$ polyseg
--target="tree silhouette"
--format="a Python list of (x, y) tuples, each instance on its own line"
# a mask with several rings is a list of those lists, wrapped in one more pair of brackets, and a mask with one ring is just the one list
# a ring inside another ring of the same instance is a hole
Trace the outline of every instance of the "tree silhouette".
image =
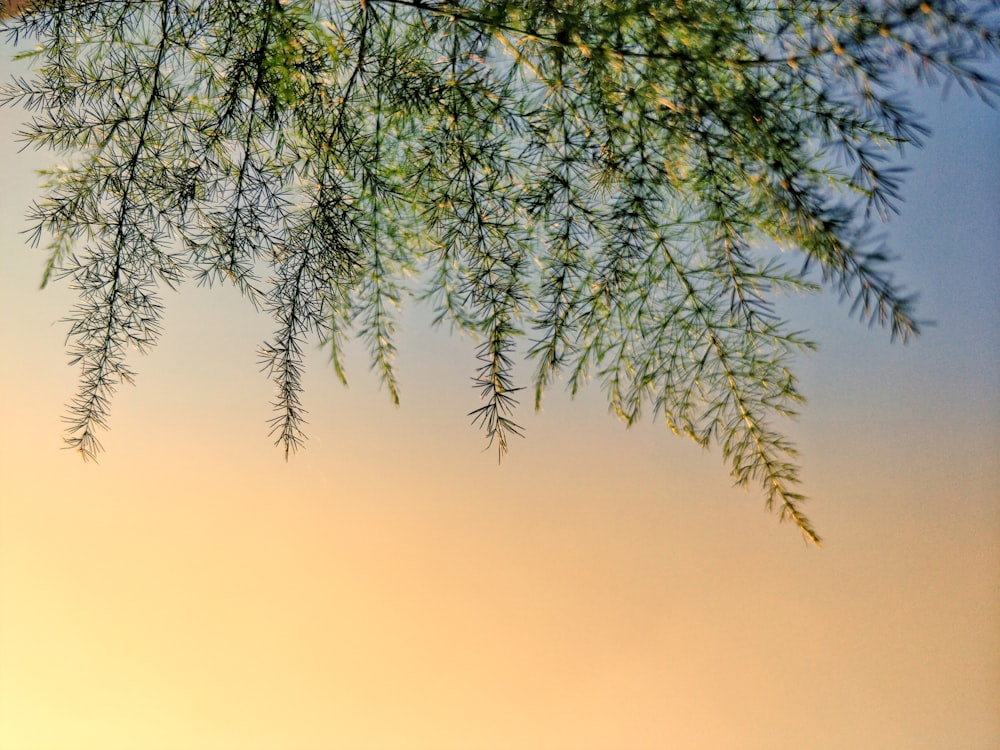
[(46, 278), (67, 278), (81, 297), (70, 317), (71, 356), (83, 375), (70, 409), (67, 441), (87, 458), (96, 455), (115, 387), (134, 378), (126, 353), (151, 347), (160, 333), (160, 284), (229, 282), (274, 317), (276, 328), (261, 357), (277, 388), (272, 433), (287, 454), (303, 442), (302, 357), (310, 338), (324, 342), (342, 379), (341, 342), (352, 331), (364, 341), (393, 401), (400, 399), (392, 365), (394, 321), (404, 297), (429, 298), (441, 321), (473, 336), (478, 345), (474, 380), (482, 401), (471, 415), (502, 454), (520, 429), (514, 420), (517, 346), (534, 362), (534, 402), (560, 376), (573, 393), (591, 378), (601, 382), (614, 412), (630, 424), (650, 410), (699, 444), (719, 443), (738, 485), (760, 484), (768, 504), (818, 542), (801, 508), (794, 446), (771, 426), (775, 416), (792, 414), (801, 398), (789, 366), (795, 352), (813, 345), (773, 312), (776, 293), (831, 288), (850, 300), (857, 316), (904, 340), (917, 332), (909, 297), (892, 282), (872, 227), (896, 208), (900, 176), (889, 158), (904, 144), (919, 142), (923, 131), (901, 88), (905, 71), (920, 80), (953, 82), (995, 103), (998, 87), (983, 71), (1000, 53), (1000, 6), (993, 2), (874, 0), (796, 2), (783, 0), (391, 0), (329, 1), (42, 0), (5, 22), (9, 40), (32, 39), (33, 78), (10, 81), (0, 96), (34, 113), (21, 136), (31, 145), (67, 153), (68, 162), (45, 173), (45, 193), (30, 209), (34, 243), (50, 238)]

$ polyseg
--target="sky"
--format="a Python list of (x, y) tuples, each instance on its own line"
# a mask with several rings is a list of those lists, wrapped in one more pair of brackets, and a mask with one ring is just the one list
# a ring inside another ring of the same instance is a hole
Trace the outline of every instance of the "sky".
[[(73, 291), (57, 285), (39, 291), (44, 254), (25, 245), (23, 216), (51, 154), (20, 151), (12, 133), (23, 119), (15, 109), (0, 113), (0, 750), (587, 750), (628, 749), (995, 750), (1000, 740), (1000, 114), (959, 94), (917, 93), (933, 135), (922, 151), (909, 151), (904, 206), (888, 230), (900, 280), (921, 294), (919, 313), (935, 323), (906, 347), (858, 324), (833, 294), (785, 303), (789, 312), (822, 346), (796, 364), (808, 402), (799, 419), (784, 426), (801, 449), (806, 510), (826, 542), (817, 550), (765, 509), (759, 493), (734, 488), (718, 450), (705, 452), (652, 421), (627, 430), (609, 414), (596, 386), (573, 400), (554, 389), (539, 413), (521, 410), (526, 433), (500, 465), (465, 414), (475, 406), (473, 342), (428, 329), (428, 311), (412, 307), (403, 318), (398, 361), (403, 405), (394, 409), (358, 345), (348, 349), (349, 388), (341, 387), (319, 350), (311, 357), (306, 381), (310, 442), (287, 463), (267, 435), (271, 387), (257, 365), (257, 349), (272, 327), (226, 287), (168, 292), (164, 339), (150, 355), (133, 358), (138, 384), (119, 391), (98, 464), (62, 449), (62, 417), (77, 383), (63, 346)], [(0, 79), (15, 69), (3, 48)]]

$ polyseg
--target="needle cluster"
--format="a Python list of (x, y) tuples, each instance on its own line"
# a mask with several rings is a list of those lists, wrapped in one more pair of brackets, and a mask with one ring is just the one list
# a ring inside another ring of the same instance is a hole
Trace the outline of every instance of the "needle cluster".
[(802, 399), (789, 365), (811, 342), (774, 312), (777, 293), (831, 288), (849, 300), (856, 315), (904, 340), (918, 332), (909, 296), (893, 282), (871, 227), (896, 209), (900, 182), (890, 157), (924, 133), (899, 84), (903, 73), (959, 85), (995, 103), (998, 85), (983, 72), (1000, 53), (1000, 9), (995, 3), (958, 0), (359, 0), (218, 0), (40, 0), (3, 22), (10, 41), (32, 40), (33, 76), (4, 85), (0, 98), (32, 113), (21, 135), (29, 145), (64, 153), (67, 162), (45, 173), (44, 192), (30, 210), (35, 242), (49, 243), (48, 277), (67, 279), (80, 293), (68, 328), (72, 360), (81, 370), (80, 390), (69, 407), (68, 442), (87, 458), (96, 455), (115, 387), (134, 378), (127, 356), (156, 344), (161, 316), (160, 288), (184, 282), (230, 283), (274, 318), (274, 335), (261, 348), (261, 364), (276, 385), (272, 433), (287, 455), (303, 442), (302, 358), (311, 339), (324, 342), (339, 374), (344, 336), (360, 335), (394, 402), (399, 400), (393, 331), (406, 296), (428, 298), (442, 321), (472, 336), (477, 345), (473, 382), (482, 401), (470, 414), (502, 454), (516, 434), (517, 352), (531, 358), (535, 407), (550, 384), (563, 378), (574, 392), (588, 380), (601, 382), (613, 411), (629, 424), (653, 412), (675, 432), (721, 449), (738, 484), (760, 486), (768, 506), (819, 541), (801, 509), (795, 449), (774, 427), (774, 419), (793, 413)]

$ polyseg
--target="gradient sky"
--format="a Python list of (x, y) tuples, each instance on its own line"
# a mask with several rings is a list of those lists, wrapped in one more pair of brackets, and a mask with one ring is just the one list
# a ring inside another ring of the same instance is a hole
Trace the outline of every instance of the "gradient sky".
[[(350, 388), (342, 388), (318, 352), (306, 378), (311, 442), (287, 464), (266, 435), (271, 387), (258, 369), (256, 350), (271, 328), (229, 289), (170, 292), (162, 345), (135, 361), (138, 386), (120, 391), (98, 465), (61, 449), (61, 417), (77, 380), (64, 355), (64, 316), (74, 298), (64, 286), (37, 290), (45, 257), (24, 245), (23, 215), (50, 154), (20, 153), (12, 135), (22, 114), (0, 109), (0, 410), (0, 750), (638, 750), (672, 748), (719, 750), (996, 750), (1000, 740), (1000, 115), (956, 93), (919, 95), (934, 133), (923, 151), (908, 151), (907, 200), (891, 231), (899, 278), (922, 293), (920, 312), (937, 323), (905, 348), (851, 320), (833, 295), (788, 302), (788, 309), (823, 345), (798, 365), (809, 404), (788, 430), (801, 447), (808, 512), (827, 542), (819, 551), (763, 510), (761, 496), (733, 488), (718, 451), (706, 453), (652, 423), (628, 430), (608, 415), (597, 387), (574, 401), (554, 390), (541, 413), (522, 412), (527, 433), (500, 467), (464, 414), (475, 406), (473, 344), (426, 328), (427, 312), (415, 308), (404, 318), (399, 361), (404, 404), (394, 410), (356, 345), (348, 358)], [(4, 48), (0, 78), (14, 69)]]

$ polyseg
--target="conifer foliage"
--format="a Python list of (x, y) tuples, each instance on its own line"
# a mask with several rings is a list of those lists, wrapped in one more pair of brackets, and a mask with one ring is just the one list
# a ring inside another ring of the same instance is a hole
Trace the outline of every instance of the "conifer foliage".
[(574, 392), (589, 380), (600, 382), (615, 413), (630, 424), (649, 412), (700, 444), (719, 444), (738, 484), (761, 486), (768, 506), (818, 540), (800, 507), (795, 449), (773, 425), (802, 401), (789, 364), (811, 342), (774, 313), (775, 294), (829, 288), (849, 299), (856, 315), (904, 340), (918, 332), (909, 297), (893, 283), (871, 228), (896, 208), (900, 177), (889, 158), (904, 144), (919, 142), (923, 131), (903, 91), (915, 79), (952, 83), (995, 103), (997, 84), (983, 73), (1000, 52), (1000, 6), (995, 2), (952, 0), (262, 0), (41, 0), (5, 20), (6, 36), (31, 62), (33, 75), (6, 83), (0, 97), (31, 112), (22, 136), (30, 145), (63, 153), (65, 161), (45, 174), (44, 192), (30, 210), (35, 243), (48, 243), (48, 278), (65, 278), (80, 294), (69, 317), (71, 356), (82, 377), (69, 411), (68, 441), (87, 458), (98, 454), (114, 389), (134, 377), (128, 354), (154, 345), (160, 333), (160, 289), (187, 281), (231, 284), (274, 317), (274, 335), (262, 348), (262, 361), (276, 387), (272, 433), (287, 455), (303, 443), (302, 362), (311, 340), (324, 342), (340, 377), (344, 337), (359, 335), (395, 402), (394, 327), (405, 297), (427, 298), (441, 321), (469, 334), (477, 346), (474, 382), (481, 400), (471, 415), (502, 454), (520, 430), (515, 420), (518, 354), (531, 360), (534, 403), (559, 378)]

